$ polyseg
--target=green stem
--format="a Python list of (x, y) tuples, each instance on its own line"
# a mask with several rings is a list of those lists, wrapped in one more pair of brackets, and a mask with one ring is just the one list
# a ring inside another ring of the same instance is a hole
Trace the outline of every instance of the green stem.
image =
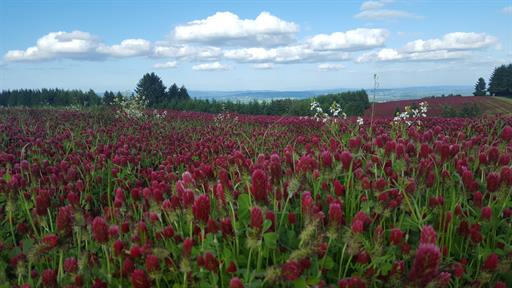
[(246, 274), (245, 278), (246, 282), (249, 282), (250, 270), (251, 259), (252, 253), (252, 247), (249, 252), (248, 260), (247, 265)]
[(14, 232), (13, 223), (13, 219), (12, 219), (13, 217), (12, 212), (13, 211), (9, 210), (8, 219), (9, 217), (9, 226), (12, 239), (14, 247), (15, 245), (16, 247), (16, 240)]
[(343, 274), (343, 278), (345, 278), (349, 267), (350, 266), (350, 262), (352, 258), (352, 256), (350, 256), (348, 262), (347, 260), (347, 264), (346, 266)]
[(27, 202), (24, 199), (23, 201), (25, 210), (29, 219), (30, 223), (37, 238), (39, 238), (39, 234), (37, 230), (33, 221), (32, 216), (28, 208)]
[(347, 243), (345, 243), (345, 245), (343, 247), (339, 262), (338, 279), (342, 278), (341, 277), (342, 263), (343, 265), (343, 259), (346, 247), (347, 247)]
[(110, 265), (110, 261), (108, 251), (106, 245), (102, 245), (106, 259), (107, 269), (107, 275), (108, 273), (107, 279), (107, 281), (110, 285), (111, 281), (111, 276)]
[(59, 282), (61, 282), (61, 280), (64, 274), (63, 267), (63, 251), (64, 250), (60, 249), (59, 254), (59, 262), (58, 273), (58, 277), (57, 277)]

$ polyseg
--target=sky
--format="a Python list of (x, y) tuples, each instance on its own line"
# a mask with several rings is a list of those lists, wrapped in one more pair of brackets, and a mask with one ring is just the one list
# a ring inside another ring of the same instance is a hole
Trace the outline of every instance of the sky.
[(345, 88), (368, 88), (373, 86), (373, 75), (378, 74), (379, 87), (386, 88), (444, 85), (473, 85), (479, 76), (488, 79), (494, 67), (512, 62), (512, 0), (479, 1), (405, 0), (341, 1), (324, 0), (232, 1), (129, 0), (109, 1), (92, 0), (72, 1), (0, 0), (0, 89), (35, 88), (52, 88), (108, 90), (132, 90), (144, 73), (153, 72), (160, 76), (167, 87), (174, 82), (191, 90), (303, 90)]

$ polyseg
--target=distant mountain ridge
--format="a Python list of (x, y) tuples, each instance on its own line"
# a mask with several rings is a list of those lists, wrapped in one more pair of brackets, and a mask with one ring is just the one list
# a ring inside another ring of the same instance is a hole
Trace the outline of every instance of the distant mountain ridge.
[[(205, 99), (240, 101), (244, 102), (254, 100), (266, 100), (290, 98), (293, 99), (303, 99), (331, 93), (359, 90), (363, 88), (341, 88), (337, 89), (308, 90), (290, 91), (260, 90), (222, 91), (188, 90), (192, 98)], [(453, 94), (454, 95), (471, 96), (473, 91), (473, 86), (425, 86), (423, 87), (409, 87), (399, 88), (377, 89), (375, 93), (375, 98), (376, 102), (382, 102), (398, 100), (415, 99), (432, 96), (437, 96)], [(371, 102), (373, 99), (373, 88), (366, 89)]]

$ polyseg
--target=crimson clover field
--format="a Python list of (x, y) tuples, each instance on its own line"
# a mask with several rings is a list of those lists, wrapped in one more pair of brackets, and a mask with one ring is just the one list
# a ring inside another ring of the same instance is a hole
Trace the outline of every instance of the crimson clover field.
[(328, 123), (297, 117), (222, 115), (168, 111), (165, 117), (138, 120), (117, 117), (109, 110), (74, 111), (70, 110), (9, 108), (0, 110), (0, 287), (375, 287), (512, 287), (512, 118), (497, 116), (468, 119), (425, 118), (410, 126), (403, 123), (391, 124), (391, 118), (365, 119), (362, 125), (354, 119)]

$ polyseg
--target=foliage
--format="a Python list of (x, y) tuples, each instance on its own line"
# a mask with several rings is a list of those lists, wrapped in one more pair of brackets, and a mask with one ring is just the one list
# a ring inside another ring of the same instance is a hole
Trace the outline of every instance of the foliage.
[(95, 92), (91, 90), (84, 92), (80, 90), (66, 90), (56, 88), (58, 89), (30, 89), (8, 90), (4, 90), (0, 92), (0, 106), (24, 106), (28, 107), (41, 106), (56, 106), (58, 107), (75, 105), (84, 106), (92, 106), (101, 104), (101, 98), (97, 96)]
[(452, 118), (454, 117), (458, 117), (458, 112), (455, 108), (454, 106), (448, 105), (444, 105), (442, 106), (443, 108), (442, 117)]
[(473, 93), (474, 96), (485, 96), (486, 94), (486, 85), (485, 80), (481, 77), (480, 77), (475, 85), (475, 90)]
[(489, 81), (489, 86), (488, 90), (490, 95), (499, 96), (503, 96), (512, 97), (512, 63), (507, 65), (502, 65), (496, 68), (495, 68)]
[(105, 91), (103, 95), (103, 96), (102, 100), (103, 104), (109, 106), (114, 104), (114, 102), (115, 94), (111, 91)]
[(179, 89), (175, 82), (167, 90), (162, 81), (160, 77), (154, 73), (146, 73), (139, 81), (135, 90), (136, 94), (140, 95), (145, 98), (148, 102), (148, 106), (153, 107), (167, 107), (172, 106), (174, 102), (178, 103), (182, 101), (186, 101), (191, 99), (185, 86), (181, 86)]
[(391, 118), (375, 118), (372, 125), (344, 119), (326, 124), (311, 117), (251, 116), (228, 113), (213, 114), (156, 110), (161, 121), (115, 116), (114, 107), (103, 106), (85, 110), (0, 108), (0, 287), (394, 287), (511, 287), (512, 240), (512, 118), (502, 117), (455, 119), (421, 117), (421, 124), (399, 129), (389, 123)]
[[(192, 111), (214, 113), (220, 113), (225, 111), (243, 114), (256, 115), (284, 115), (307, 116), (314, 116), (310, 109), (310, 105), (311, 99), (279, 99), (268, 101), (261, 101), (253, 100), (249, 102), (233, 101), (223, 101), (194, 99), (187, 101), (172, 101), (159, 106), (162, 108), (166, 108), (183, 111)], [(369, 107), (368, 94), (363, 90), (351, 92), (344, 92), (319, 96), (314, 98), (318, 103), (320, 108), (324, 111), (329, 110), (331, 104), (335, 102), (341, 106), (346, 114), (350, 116), (363, 115), (364, 111)]]
[(479, 106), (475, 103), (466, 103), (460, 109), (456, 109), (454, 106), (448, 105), (444, 105), (443, 108), (442, 117), (446, 117), (450, 118), (455, 117), (467, 118), (472, 117), (477, 117), (481, 116), (482, 112), (480, 106)]
[(135, 93), (140, 96), (146, 100), (149, 106), (154, 106), (165, 101), (166, 97), (166, 88), (163, 83), (160, 77), (154, 73), (146, 73), (139, 81), (135, 89)]
[(181, 86), (179, 89), (175, 82), (169, 88), (167, 92), (167, 96), (165, 100), (160, 103), (159, 107), (164, 107), (168, 105), (167, 103), (174, 101), (177, 102), (181, 101), (190, 100), (191, 99), (185, 86)]

